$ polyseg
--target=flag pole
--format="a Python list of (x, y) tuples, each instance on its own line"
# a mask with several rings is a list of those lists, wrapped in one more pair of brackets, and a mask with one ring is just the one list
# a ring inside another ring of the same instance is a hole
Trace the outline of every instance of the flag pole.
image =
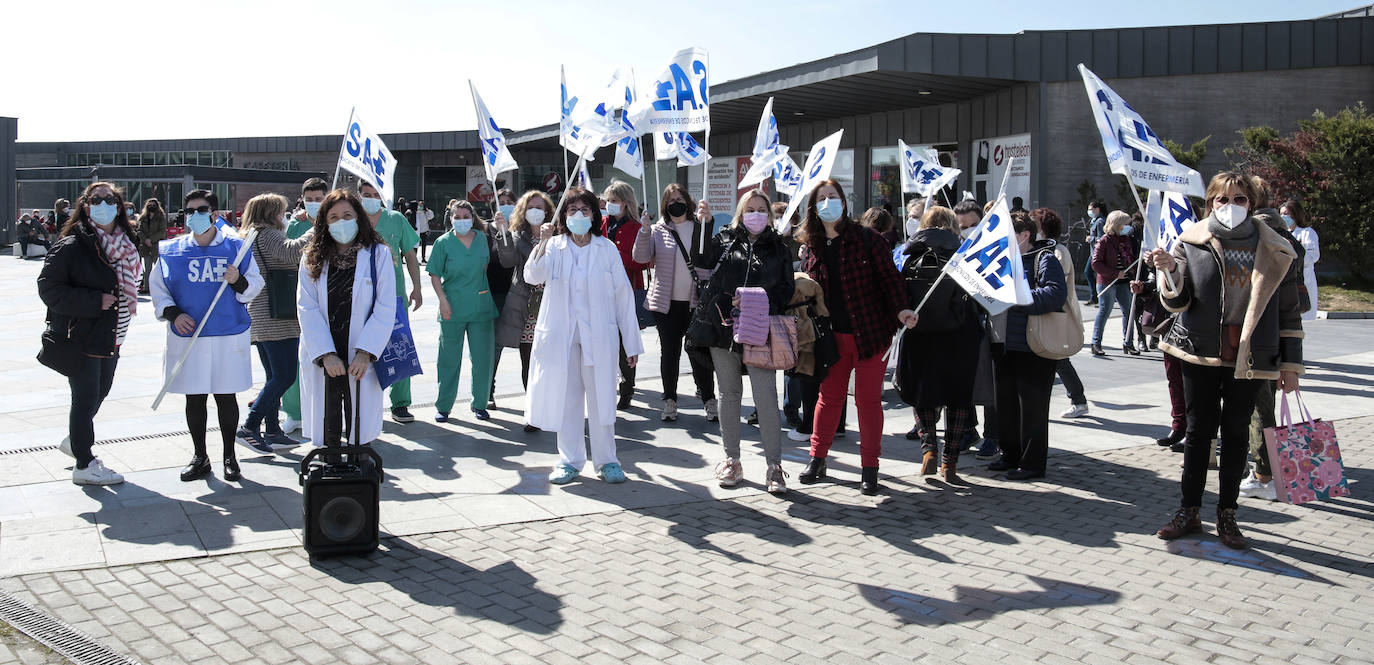
[(340, 173), (342, 158), (344, 151), (344, 146), (347, 143), (349, 131), (352, 127), (356, 106), (351, 108), (349, 120), (344, 133), (339, 152), (339, 157), (336, 163), (336, 170), (330, 187), (331, 191), (336, 189)]
[[(1125, 338), (1122, 345), (1130, 343), (1135, 325), (1135, 313), (1139, 299), (1138, 294), (1132, 293), (1131, 304)], [(1144, 226), (1149, 226), (1146, 207), (1142, 203), (1133, 181), (1128, 174), (1122, 174), (1127, 178), (1129, 188), (1141, 214)], [(1143, 254), (1143, 242), (1142, 251), (1137, 260), (1135, 281), (1140, 281), (1144, 265)], [(1168, 287), (1171, 291), (1176, 289), (1170, 272), (1163, 272)], [(1142, 229), (1142, 239), (1146, 230)]]

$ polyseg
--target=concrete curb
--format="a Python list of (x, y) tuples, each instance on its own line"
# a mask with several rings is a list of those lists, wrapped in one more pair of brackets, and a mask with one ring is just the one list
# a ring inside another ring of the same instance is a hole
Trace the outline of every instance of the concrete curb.
[(1374, 319), (1374, 312), (1338, 312), (1318, 311), (1317, 319), (1329, 319), (1333, 320), (1346, 319)]

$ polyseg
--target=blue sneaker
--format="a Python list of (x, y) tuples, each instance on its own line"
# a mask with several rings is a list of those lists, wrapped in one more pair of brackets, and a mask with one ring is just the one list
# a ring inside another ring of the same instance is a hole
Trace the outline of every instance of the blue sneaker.
[(437, 412), (435, 418), (435, 422), (442, 423), (446, 423), (449, 419), (449, 413), (445, 412)]
[(992, 438), (985, 438), (978, 450), (975, 457), (979, 460), (990, 460), (995, 459), (999, 456), (1000, 452), (999, 446), (997, 440)]
[(473, 414), (476, 419), (481, 421), (485, 421), (490, 419), (490, 415), (488, 411), (484, 409), (472, 409)]
[(552, 484), (560, 485), (569, 483), (579, 475), (579, 470), (567, 464), (558, 464), (548, 478)]
[(293, 449), (301, 445), (301, 442), (282, 433), (269, 433), (264, 436), (265, 441), (274, 451), (280, 451)]
[(621, 467), (618, 463), (609, 463), (602, 466), (598, 472), (598, 477), (607, 483), (616, 484), (627, 482), (627, 479)]
[(240, 427), (236, 432), (235, 437), (237, 442), (258, 452), (267, 455), (274, 455), (274, 449), (263, 438), (259, 432), (251, 430), (245, 427)]

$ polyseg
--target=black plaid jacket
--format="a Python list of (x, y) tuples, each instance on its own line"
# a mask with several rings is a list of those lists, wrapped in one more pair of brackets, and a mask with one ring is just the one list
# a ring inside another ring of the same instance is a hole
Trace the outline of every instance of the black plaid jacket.
[[(837, 237), (827, 241), (840, 244), (840, 278), (855, 334), (859, 358), (867, 358), (885, 351), (900, 323), (896, 315), (902, 310), (911, 307), (903, 280), (892, 258), (888, 243), (877, 232), (850, 221), (845, 224)], [(830, 279), (822, 256), (803, 245), (801, 251), (802, 269), (821, 286), (823, 293), (827, 293)]]

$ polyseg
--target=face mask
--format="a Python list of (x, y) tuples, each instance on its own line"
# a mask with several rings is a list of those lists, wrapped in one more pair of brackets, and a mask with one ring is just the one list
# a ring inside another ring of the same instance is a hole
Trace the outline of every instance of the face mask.
[(686, 202), (676, 201), (671, 203), (667, 207), (667, 212), (670, 217), (676, 218), (685, 216), (689, 210)]
[(205, 232), (211, 228), (212, 224), (212, 216), (208, 213), (201, 213), (197, 212), (188, 217), (186, 223), (187, 228), (194, 234), (198, 235)]
[(618, 216), (620, 213), (622, 208), (620, 204), (612, 203), (608, 203), (603, 215), (607, 214), (611, 216)]
[(312, 219), (316, 218), (323, 202), (308, 202), (310, 201), (304, 203), (304, 208), (309, 218)]
[(591, 217), (584, 213), (579, 212), (568, 216), (566, 221), (568, 230), (575, 235), (583, 235), (589, 232), (591, 225)]
[(135, 211), (132, 209), (126, 209), (126, 216), (128, 217), (132, 217), (135, 215)]
[(909, 238), (914, 236), (919, 229), (920, 221), (915, 218), (907, 217), (904, 224), (906, 236)]
[(533, 226), (538, 226), (545, 221), (545, 212), (541, 209), (536, 208), (532, 209), (528, 209), (525, 213), (525, 218), (528, 223)]
[(1122, 236), (1130, 236), (1133, 230), (1133, 226), (1127, 225), (1122, 228), (1121, 233)]
[(602, 218), (604, 219), (608, 217), (608, 211), (605, 209), (600, 209), (600, 213)]
[(1225, 228), (1232, 229), (1241, 224), (1245, 220), (1248, 215), (1247, 209), (1242, 206), (1232, 203), (1220, 207), (1214, 210), (1213, 217)]
[(507, 204), (508, 205), (500, 205), (498, 209), (504, 217), (505, 217), (508, 221), (513, 214), (515, 207), (516, 206)]
[(963, 229), (960, 233), (961, 239), (967, 239), (973, 236), (977, 228), (977, 225)]
[(1294, 228), (1296, 224), (1294, 219), (1289, 215), (1282, 215), (1283, 222), (1286, 228), (1290, 229)]
[(328, 228), (331, 236), (338, 244), (346, 245), (352, 242), (358, 234), (358, 223), (356, 219), (343, 219), (329, 224)]
[(465, 235), (471, 231), (473, 223), (471, 218), (456, 218), (452, 220), (452, 225), (455, 232), (459, 235)]
[(382, 208), (382, 202), (380, 199), (368, 198), (365, 197), (361, 199), (363, 208), (368, 215), (373, 215), (378, 213)]
[(1086, 214), (1089, 219), (1094, 219), (1095, 217), (1094, 213), (1092, 209), (1088, 209)]
[(760, 233), (767, 227), (768, 221), (768, 214), (763, 212), (745, 212), (743, 215), (743, 223), (746, 229), (752, 234)]
[(825, 223), (833, 223), (840, 219), (843, 211), (842, 202), (837, 198), (832, 198), (818, 201), (816, 205), (818, 217)]
[(95, 223), (104, 226), (111, 224), (116, 219), (119, 208), (112, 204), (104, 202), (90, 206), (90, 216)]

